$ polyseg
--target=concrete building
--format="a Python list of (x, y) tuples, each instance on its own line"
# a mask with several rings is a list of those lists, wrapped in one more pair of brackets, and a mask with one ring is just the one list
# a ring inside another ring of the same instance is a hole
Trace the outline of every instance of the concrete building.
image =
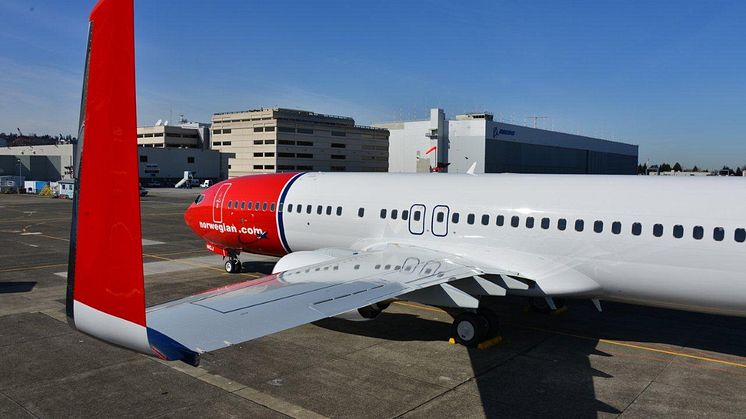
[(264, 109), (214, 114), (212, 118), (212, 149), (235, 154), (229, 162), (229, 176), (233, 177), (256, 173), (269, 173), (287, 171), (307, 171), (386, 172), (388, 168), (388, 131), (380, 128), (357, 126), (352, 118), (320, 114), (307, 111), (278, 108), (264, 108)]
[[(233, 155), (226, 155), (214, 150), (205, 150), (198, 148), (155, 148), (147, 146), (138, 147), (139, 175), (143, 183), (159, 182), (164, 185), (171, 185), (183, 177), (183, 172), (188, 170), (194, 173), (194, 177), (199, 179), (222, 180), (228, 177), (228, 159)], [(19, 158), (21, 176), (27, 180), (56, 181), (63, 179), (72, 179), (74, 161), (72, 144), (13, 147), (0, 148), (0, 175), (19, 176)]]
[(182, 117), (177, 125), (162, 124), (160, 120), (153, 126), (137, 127), (137, 137), (138, 145), (142, 147), (165, 148), (189, 148), (208, 149), (210, 140), (210, 124), (195, 122), (190, 122)]
[(574, 173), (597, 174), (636, 174), (638, 159), (638, 146), (629, 144), (494, 121), (490, 113), (482, 113), (458, 115), (454, 120), (447, 120), (442, 109), (433, 109), (429, 120), (380, 124), (374, 126), (389, 129), (389, 172), (421, 172), (443, 169), (453, 173), (464, 173), (476, 162), (476, 173)]

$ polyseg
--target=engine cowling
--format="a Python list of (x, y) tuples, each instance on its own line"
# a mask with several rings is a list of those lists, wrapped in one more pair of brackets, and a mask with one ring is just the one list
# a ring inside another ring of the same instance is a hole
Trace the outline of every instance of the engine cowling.
[(390, 304), (390, 302), (381, 302), (377, 303), (354, 310), (335, 316), (337, 318), (353, 321), (366, 321), (373, 320), (379, 316)]

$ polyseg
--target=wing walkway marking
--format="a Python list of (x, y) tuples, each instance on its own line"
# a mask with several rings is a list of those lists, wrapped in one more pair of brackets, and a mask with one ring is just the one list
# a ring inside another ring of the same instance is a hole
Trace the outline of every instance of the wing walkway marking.
[[(598, 338), (537, 327), (516, 325), (516, 326), (527, 329), (539, 331), (552, 334), (572, 337), (580, 339), (597, 341), (602, 343), (650, 352), (659, 353), (678, 357), (698, 360), (713, 363), (746, 369), (746, 364), (709, 357), (690, 354), (680, 352), (661, 349), (609, 339)], [(421, 310), (442, 313), (448, 313), (439, 309), (406, 302), (396, 301), (394, 304), (405, 306)]]
[[(248, 386), (216, 374), (211, 373), (205, 369), (200, 367), (195, 367), (179, 362), (173, 362), (165, 361), (144, 355), (141, 356), (152, 361), (160, 363), (172, 369), (190, 376), (196, 379), (221, 389), (227, 392), (265, 407), (269, 409), (289, 416), (294, 418), (307, 419), (322, 419), (326, 417), (317, 413)], [(51, 309), (40, 312), (62, 323), (68, 322), (65, 314), (59, 309)]]

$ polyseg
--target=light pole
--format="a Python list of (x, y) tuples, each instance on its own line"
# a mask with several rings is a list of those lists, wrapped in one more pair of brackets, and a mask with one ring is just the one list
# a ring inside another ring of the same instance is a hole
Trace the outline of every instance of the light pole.
[(22, 168), (21, 163), (21, 159), (17, 157), (17, 161), (19, 169), (19, 173), (17, 189), (17, 193), (20, 194), (21, 182), (21, 170)]

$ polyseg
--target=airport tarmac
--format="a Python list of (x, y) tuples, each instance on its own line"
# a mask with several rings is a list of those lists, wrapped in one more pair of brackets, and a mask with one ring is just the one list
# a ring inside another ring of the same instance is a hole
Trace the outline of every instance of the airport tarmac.
[[(405, 302), (396, 302), (375, 321), (357, 322), (329, 319), (204, 355), (200, 367), (160, 361), (105, 344), (71, 330), (63, 318), (71, 202), (34, 196), (0, 195), (0, 390), (0, 417), (282, 417), (568, 417), (744, 417), (746, 413), (746, 319), (706, 315), (602, 302), (604, 313), (598, 313), (590, 301), (569, 301), (567, 310), (555, 316), (528, 312), (524, 299), (504, 298), (489, 302), (500, 313), (503, 341), (482, 351), (448, 343), (451, 317), (439, 309)], [(242, 254), (244, 273), (231, 275), (223, 271), (221, 258), (207, 253), (201, 240), (186, 228), (181, 214), (199, 190), (152, 189), (142, 200), (144, 252), (148, 304), (155, 304), (228, 283), (255, 278), (271, 270), (274, 259)]]

